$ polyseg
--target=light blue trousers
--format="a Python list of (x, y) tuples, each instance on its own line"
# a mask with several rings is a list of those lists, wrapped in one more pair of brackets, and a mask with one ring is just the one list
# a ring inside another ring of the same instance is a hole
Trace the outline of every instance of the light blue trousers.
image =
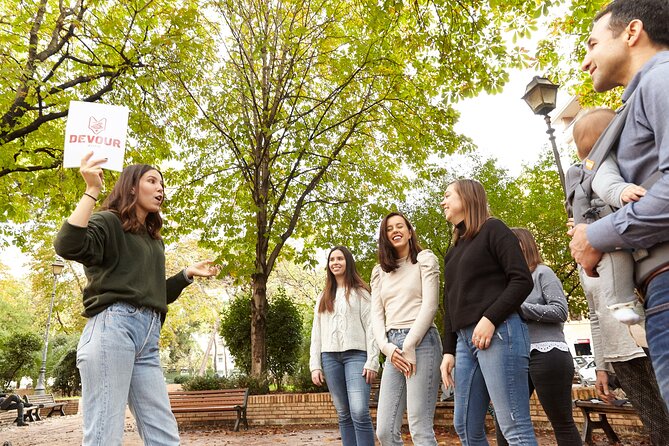
[(138, 431), (145, 445), (179, 445), (178, 427), (171, 410), (159, 357), (158, 343), (161, 323), (160, 314), (152, 309), (135, 307), (126, 303), (118, 302), (88, 320), (77, 347), (77, 362), (82, 382), (83, 446), (114, 446), (122, 444), (126, 405), (130, 408), (136, 420)]

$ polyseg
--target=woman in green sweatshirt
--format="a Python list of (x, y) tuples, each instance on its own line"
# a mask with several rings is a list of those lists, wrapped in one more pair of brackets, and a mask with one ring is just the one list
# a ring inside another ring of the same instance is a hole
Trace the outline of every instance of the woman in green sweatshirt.
[(160, 232), (163, 222), (159, 212), (164, 199), (163, 174), (149, 165), (132, 165), (125, 168), (99, 212), (92, 213), (104, 182), (102, 166), (107, 159), (93, 159), (91, 151), (82, 160), (80, 170), (87, 187), (72, 214), (64, 223), (54, 243), (57, 253), (66, 259), (83, 264), (88, 281), (83, 293), (84, 314), (88, 319), (77, 348), (77, 362), (82, 382), (83, 428), (83, 445), (122, 445), (126, 404), (130, 408), (137, 422), (138, 430), (145, 444), (179, 445), (179, 437), (176, 421), (171, 411), (159, 357), (158, 343), (161, 325), (167, 312), (167, 307), (196, 276), (207, 277), (216, 275), (221, 269), (206, 260), (188, 267), (166, 281), (164, 247)]

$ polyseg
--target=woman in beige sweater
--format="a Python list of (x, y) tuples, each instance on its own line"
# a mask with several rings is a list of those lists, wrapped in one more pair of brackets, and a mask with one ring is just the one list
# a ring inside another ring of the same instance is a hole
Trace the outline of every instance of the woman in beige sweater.
[(374, 446), (374, 431), (369, 409), (370, 384), (376, 377), (379, 366), (379, 351), (371, 331), (369, 287), (358, 274), (352, 254), (346, 247), (336, 246), (329, 252), (325, 289), (317, 301), (315, 309), (311, 338), (310, 357), (310, 367), (314, 384), (320, 386), (327, 380), (328, 387), (339, 418), (339, 428), (344, 446)]
[(377, 418), (377, 436), (382, 446), (403, 444), (400, 431), (404, 411), (406, 411), (413, 443), (422, 446), (437, 446), (433, 425), (433, 421), (438, 389), (440, 382), (441, 340), (434, 324), (434, 319), (438, 305), (439, 285), (439, 268), (436, 256), (430, 251), (421, 249), (412, 225), (402, 214), (393, 212), (386, 216), (381, 223), (378, 245), (379, 264), (373, 269), (371, 281), (372, 293), (372, 327), (376, 341), (387, 358), (381, 381)]

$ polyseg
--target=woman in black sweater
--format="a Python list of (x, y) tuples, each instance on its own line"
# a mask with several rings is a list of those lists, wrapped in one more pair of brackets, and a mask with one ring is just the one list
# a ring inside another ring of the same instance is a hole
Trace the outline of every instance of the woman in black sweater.
[(529, 358), (529, 339), (527, 327), (519, 315), (520, 306), (533, 288), (532, 278), (517, 238), (503, 222), (490, 216), (485, 189), (475, 180), (456, 180), (448, 186), (441, 203), (446, 219), (454, 225), (453, 242), (445, 257), (444, 332), (444, 354), (441, 367), (442, 379), (445, 385), (455, 385), (455, 404), (454, 425), (463, 445), (488, 445), (484, 428), (485, 417), (489, 402), (492, 399), (496, 417), (507, 441), (513, 445), (537, 445), (529, 410), (528, 376)]

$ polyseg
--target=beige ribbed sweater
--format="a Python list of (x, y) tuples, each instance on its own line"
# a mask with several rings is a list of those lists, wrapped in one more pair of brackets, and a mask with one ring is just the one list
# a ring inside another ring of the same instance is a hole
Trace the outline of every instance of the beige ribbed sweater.
[(408, 258), (400, 259), (400, 267), (391, 273), (384, 272), (378, 264), (373, 270), (371, 279), (372, 297), (372, 328), (377, 343), (384, 354), (389, 358), (398, 347), (388, 341), (387, 334), (388, 330), (410, 328), (403, 345), (402, 352), (405, 359), (414, 364), (416, 363), (415, 349), (420, 343), (429, 328), (435, 326), (434, 319), (438, 306), (440, 273), (437, 257), (429, 250), (423, 250), (417, 255), (417, 264), (412, 264)]

